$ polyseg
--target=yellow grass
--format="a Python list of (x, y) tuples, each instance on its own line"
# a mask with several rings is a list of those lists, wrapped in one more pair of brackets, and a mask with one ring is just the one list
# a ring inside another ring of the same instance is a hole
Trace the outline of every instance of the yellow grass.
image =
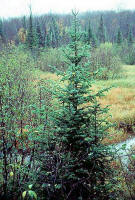
[[(122, 121), (125, 125), (127, 124), (134, 125), (135, 123), (135, 66), (129, 66), (125, 65), (124, 67), (123, 65), (124, 76), (125, 77), (117, 80), (99, 81), (96, 86), (96, 87), (100, 88), (114, 85), (114, 87), (108, 92), (106, 96), (100, 99), (101, 105), (103, 106), (110, 105), (110, 109), (109, 113), (111, 114), (110, 121), (117, 124), (117, 129)], [(135, 133), (126, 133), (124, 129), (119, 129), (121, 130), (116, 129), (110, 130), (110, 134), (104, 141), (104, 143), (114, 143), (126, 140), (129, 135)]]
[(135, 89), (123, 88), (113, 88), (105, 97), (100, 100), (100, 101), (103, 106), (110, 105), (110, 113), (112, 116), (112, 118), (110, 119), (112, 122), (116, 122), (118, 124), (121, 122), (123, 122), (127, 124), (134, 124), (135, 122)]
[(60, 77), (59, 77), (55, 74), (48, 72), (41, 72), (40, 70), (36, 70), (34, 74), (35, 79), (34, 82), (35, 83), (39, 82), (41, 80), (49, 80), (58, 81)]

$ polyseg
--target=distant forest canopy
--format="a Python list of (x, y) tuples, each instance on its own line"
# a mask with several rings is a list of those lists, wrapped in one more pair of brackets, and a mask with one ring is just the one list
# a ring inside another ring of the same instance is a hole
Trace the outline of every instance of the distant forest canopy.
[[(135, 11), (131, 11), (127, 10), (128, 11), (122, 11), (118, 12), (114, 11), (103, 11), (105, 12), (97, 11), (81, 13), (79, 15), (81, 27), (84, 33), (89, 31), (91, 35), (90, 30), (94, 36), (98, 42), (98, 43), (103, 42), (113, 42), (111, 43), (117, 42), (117, 38), (118, 34), (122, 34), (122, 39), (128, 39), (129, 33), (133, 35), (133, 39), (135, 36)], [(32, 16), (32, 25), (34, 30), (36, 34), (40, 35), (40, 40), (42, 40), (40, 45), (43, 47), (58, 47), (65, 44), (69, 42), (68, 30), (71, 25), (72, 21), (72, 15), (68, 14), (47, 14), (39, 16)], [(0, 20), (0, 32), (1, 42), (6, 44), (12, 41), (14, 41), (17, 46), (20, 43), (25, 43), (27, 36), (29, 27), (30, 17), (26, 17), (15, 18), (3, 19)], [(104, 33), (105, 37), (102, 42), (100, 40), (99, 29), (104, 28)]]

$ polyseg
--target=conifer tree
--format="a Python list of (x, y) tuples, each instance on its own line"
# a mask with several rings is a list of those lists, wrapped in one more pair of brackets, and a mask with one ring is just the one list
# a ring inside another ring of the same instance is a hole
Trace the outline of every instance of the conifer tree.
[(49, 30), (47, 34), (46, 42), (48, 45), (46, 46), (50, 46), (54, 48), (59, 46), (59, 29), (55, 19), (54, 18), (53, 16), (51, 19), (51, 21), (49, 25)]
[[(108, 122), (104, 119), (103, 115), (107, 112), (107, 108), (101, 108), (97, 98), (103, 95), (103, 90), (96, 93), (91, 89), (92, 84), (92, 80), (88, 69), (89, 63), (82, 64), (82, 59), (87, 57), (90, 48), (87, 45), (83, 46), (80, 43), (81, 34), (78, 27), (77, 13), (73, 11), (73, 16), (74, 18), (72, 28), (70, 34), (71, 38), (71, 42), (68, 46), (65, 52), (66, 59), (69, 64), (69, 68), (68, 69), (61, 79), (66, 85), (59, 90), (56, 96), (60, 103), (60, 107), (58, 111), (56, 111), (54, 120), (55, 124), (55, 130), (56, 140), (59, 141), (59, 156), (61, 156), (59, 165), (56, 161), (56, 170), (52, 169), (58, 173), (54, 175), (55, 179), (55, 187), (58, 186), (53, 197), (49, 199), (57, 199), (55, 195), (58, 194), (60, 199), (76, 199), (89, 200), (87, 199), (96, 200), (108, 200), (109, 198), (108, 190), (110, 185), (107, 186), (108, 177), (111, 171), (109, 167), (109, 162), (107, 158), (110, 154), (107, 146), (103, 145), (102, 140), (106, 135), (108, 127)], [(48, 183), (52, 182), (51, 189), (53, 186), (54, 180)]]
[(29, 23), (28, 28), (27, 39), (27, 43), (30, 50), (34, 50), (32, 49), (34, 48), (36, 43), (35, 38), (35, 34), (33, 24), (33, 20), (31, 8), (30, 6), (30, 10)]
[(2, 43), (4, 42), (4, 38), (3, 27), (3, 23), (1, 19), (0, 20), (0, 39)]
[(53, 17), (53, 23), (52, 21), (54, 33), (55, 43), (55, 47), (58, 47), (59, 45), (59, 28), (57, 23), (55, 19)]
[(43, 46), (46, 47), (46, 42), (47, 32), (46, 25), (44, 25), (43, 30)]
[(119, 28), (117, 35), (116, 41), (118, 45), (121, 45), (122, 43), (122, 34)]
[(46, 34), (45, 45), (47, 47), (51, 47), (51, 34), (49, 33)]
[(37, 39), (36, 37), (37, 41), (37, 45), (39, 48), (44, 46), (44, 42), (43, 37), (41, 31), (41, 27), (40, 29), (39, 21), (37, 24), (36, 31), (36, 35)]
[(98, 31), (98, 38), (100, 43), (105, 43), (105, 31), (104, 27), (103, 16), (101, 15), (99, 26)]
[(130, 47), (133, 43), (133, 34), (131, 29), (130, 27), (128, 34), (128, 39), (127, 37), (128, 44)]
[(25, 31), (27, 29), (26, 22), (26, 17), (24, 16), (22, 20), (22, 25)]
[(88, 29), (88, 42), (91, 43), (92, 47), (96, 47), (97, 46), (96, 41), (95, 35), (93, 33), (91, 27), (90, 22), (89, 20)]
[(83, 31), (81, 39), (84, 43), (90, 43), (90, 41), (88, 41), (88, 35), (87, 26), (85, 25), (84, 31)]
[(50, 23), (49, 26), (46, 31), (45, 45), (47, 47), (52, 47), (52, 31)]
[(90, 41), (93, 36), (92, 30), (91, 27), (90, 22), (89, 20), (88, 27), (88, 41)]

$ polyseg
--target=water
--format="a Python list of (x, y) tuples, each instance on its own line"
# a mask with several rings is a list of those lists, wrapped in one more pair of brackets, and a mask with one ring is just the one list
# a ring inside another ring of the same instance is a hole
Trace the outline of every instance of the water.
[(128, 156), (130, 152), (130, 150), (131, 150), (134, 145), (135, 147), (135, 137), (133, 137), (126, 140), (127, 141), (122, 142), (112, 145), (112, 149), (114, 153), (115, 151), (116, 155), (116, 158), (117, 156), (120, 160), (121, 158), (121, 161), (124, 167), (125, 166), (127, 168), (129, 163), (129, 159)]

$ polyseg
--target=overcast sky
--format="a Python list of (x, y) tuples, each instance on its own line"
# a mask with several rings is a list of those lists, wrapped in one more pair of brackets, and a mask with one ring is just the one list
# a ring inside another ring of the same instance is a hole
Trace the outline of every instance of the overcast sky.
[(81, 11), (98, 10), (110, 10), (129, 9), (135, 9), (135, 0), (0, 0), (0, 17), (4, 17), (4, 18), (16, 16), (28, 15), (29, 11), (29, 6), (31, 1), (32, 9), (33, 13), (36, 14), (41, 14), (50, 12), (61, 13), (70, 13), (72, 9), (76, 8), (78, 10), (81, 12)]

